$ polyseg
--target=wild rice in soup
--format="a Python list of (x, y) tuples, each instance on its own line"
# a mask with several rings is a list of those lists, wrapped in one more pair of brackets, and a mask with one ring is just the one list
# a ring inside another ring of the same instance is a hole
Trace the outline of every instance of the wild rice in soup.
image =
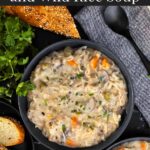
[(127, 102), (127, 89), (126, 84), (124, 78), (119, 69), (114, 63), (114, 62), (100, 52), (100, 51), (85, 47), (74, 49), (68, 47), (63, 50), (51, 53), (47, 56), (41, 60), (32, 73), (31, 78), (31, 82), (35, 84), (36, 88), (28, 94), (29, 107), (28, 112), (28, 118), (34, 123), (37, 128), (39, 128), (48, 140), (63, 145), (70, 147), (88, 147), (99, 143), (107, 138), (112, 133), (118, 128), (121, 117), (122, 111), (125, 106)]

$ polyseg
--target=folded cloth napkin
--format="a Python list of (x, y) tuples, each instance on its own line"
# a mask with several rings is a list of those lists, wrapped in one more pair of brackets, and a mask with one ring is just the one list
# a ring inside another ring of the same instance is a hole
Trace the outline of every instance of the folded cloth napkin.
[[(129, 41), (124, 37), (112, 31), (105, 23), (103, 19), (103, 6), (87, 6), (89, 7), (85, 7), (79, 12), (77, 13), (75, 17), (77, 20), (81, 25), (85, 32), (91, 40), (100, 43), (103, 47), (107, 48), (120, 58), (125, 65), (129, 72), (133, 81), (133, 85), (135, 94), (135, 103), (138, 108), (141, 112), (149, 125), (150, 127), (150, 78), (148, 78), (147, 73), (147, 72), (135, 50)], [(150, 60), (150, 13), (149, 9), (145, 6), (138, 6), (134, 7), (128, 6), (124, 6), (123, 8), (126, 12), (129, 20), (129, 24), (130, 32), (133, 38), (139, 47)]]

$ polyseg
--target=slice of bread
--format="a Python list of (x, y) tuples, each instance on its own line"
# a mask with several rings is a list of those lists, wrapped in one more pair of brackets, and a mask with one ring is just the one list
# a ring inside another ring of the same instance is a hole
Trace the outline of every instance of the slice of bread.
[(48, 30), (64, 35), (68, 37), (76, 38), (80, 38), (80, 36), (75, 24), (74, 20), (72, 16), (66, 6), (2, 6), (4, 7), (7, 13), (18, 16), (20, 18), (24, 21), (33, 26), (35, 26), (43, 29)]
[(5, 146), (1, 145), (0, 146), (0, 150), (8, 150)]
[(15, 120), (15, 119), (8, 117), (0, 117), (0, 144), (6, 146), (12, 146), (23, 143), (25, 136), (25, 132), (23, 128), (20, 124), (20, 123)]

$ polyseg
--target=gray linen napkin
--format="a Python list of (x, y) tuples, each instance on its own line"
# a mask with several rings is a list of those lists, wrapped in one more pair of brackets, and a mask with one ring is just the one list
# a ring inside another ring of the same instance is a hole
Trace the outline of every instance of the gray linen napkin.
[[(106, 48), (110, 49), (116, 55), (120, 58), (127, 68), (132, 78), (135, 94), (135, 103), (143, 115), (150, 127), (150, 78), (147, 77), (147, 73), (146, 70), (141, 62), (139, 57), (134, 49), (128, 40), (124, 37), (120, 35), (113, 32), (104, 22), (102, 14), (102, 6), (87, 6), (89, 7), (84, 7), (75, 17), (79, 23), (80, 23), (83, 28), (85, 32), (92, 41), (98, 42), (103, 46)], [(123, 8), (126, 12), (128, 16), (130, 25), (130, 31), (132, 36), (138, 45), (148, 58), (150, 59), (150, 12), (147, 7), (135, 6), (137, 7), (125, 6), (127, 7), (123, 7)]]

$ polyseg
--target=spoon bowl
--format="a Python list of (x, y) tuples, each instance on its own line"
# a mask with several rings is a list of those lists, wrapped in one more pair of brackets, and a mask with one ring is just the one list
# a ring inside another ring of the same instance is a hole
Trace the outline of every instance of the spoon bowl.
[(103, 14), (105, 23), (107, 24), (109, 28), (110, 28), (115, 32), (126, 37), (131, 43), (135, 49), (139, 56), (141, 60), (141, 61), (145, 67), (147, 71), (148, 75), (150, 75), (150, 62), (147, 58), (139, 48), (130, 34), (129, 25), (128, 17), (127, 16), (125, 11), (124, 11), (122, 7), (118, 6), (109, 6), (104, 9), (104, 13)]
[(123, 34), (121, 33), (128, 29), (129, 24), (127, 16), (125, 12), (121, 7), (115, 6), (109, 6), (105, 8), (104, 13), (104, 19), (108, 26), (115, 32), (118, 32), (116, 33)]

